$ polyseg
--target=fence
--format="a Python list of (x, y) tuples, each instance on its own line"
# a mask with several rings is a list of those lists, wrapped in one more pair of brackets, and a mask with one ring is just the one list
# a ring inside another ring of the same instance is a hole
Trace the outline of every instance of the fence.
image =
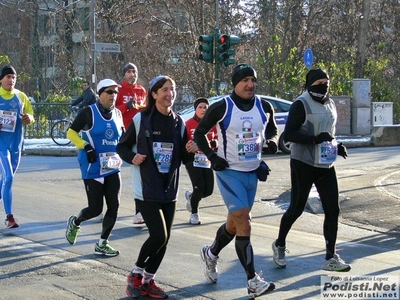
[[(34, 112), (35, 123), (25, 126), (25, 130), (24, 134), (25, 138), (50, 138), (50, 133), (51, 129), (55, 122), (62, 119), (66, 118), (70, 112), (68, 106), (70, 104), (60, 103), (54, 103), (50, 104), (46, 103), (35, 103), (31, 105), (33, 106)], [(174, 106), (174, 110), (177, 111), (183, 107), (188, 106), (188, 103), (176, 103)]]
[(34, 112), (35, 123), (25, 126), (24, 134), (25, 138), (49, 138), (51, 129), (55, 122), (64, 118), (68, 116), (69, 112), (68, 104), (54, 103), (50, 104), (46, 103), (36, 103), (32, 105)]

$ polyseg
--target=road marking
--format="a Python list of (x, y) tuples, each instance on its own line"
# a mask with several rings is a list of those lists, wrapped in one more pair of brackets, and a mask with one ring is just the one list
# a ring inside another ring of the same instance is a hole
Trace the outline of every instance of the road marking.
[(397, 171), (390, 173), (383, 176), (379, 178), (374, 181), (374, 185), (378, 191), (379, 191), (384, 194), (386, 194), (399, 200), (400, 200), (400, 198), (398, 195), (391, 193), (390, 192), (386, 190), (386, 188), (382, 186), (382, 182), (384, 181), (391, 176), (398, 174), (400, 171)]

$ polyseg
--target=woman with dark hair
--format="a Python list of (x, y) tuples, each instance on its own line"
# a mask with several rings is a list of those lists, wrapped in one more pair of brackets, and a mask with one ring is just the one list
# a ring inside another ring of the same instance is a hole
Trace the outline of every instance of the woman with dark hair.
[(134, 187), (134, 194), (149, 232), (149, 236), (141, 248), (134, 268), (128, 276), (128, 285), (125, 292), (129, 297), (136, 298), (143, 296), (148, 296), (152, 298), (164, 299), (169, 296), (154, 282), (155, 274), (159, 267), (165, 254), (167, 245), (170, 237), (176, 206), (179, 178), (179, 168), (187, 153), (193, 153), (197, 151), (196, 143), (188, 143), (185, 125), (181, 117), (174, 113), (172, 109), (176, 95), (176, 85), (173, 79), (167, 76), (160, 75), (150, 80), (145, 109), (134, 116), (133, 121), (117, 146), (117, 151), (123, 160), (133, 165), (132, 172)]
[[(192, 191), (185, 191), (185, 197), (187, 201), (186, 206), (187, 210), (191, 213), (189, 223), (195, 225), (201, 225), (201, 220), (198, 212), (200, 200), (209, 196), (213, 193), (214, 185), (214, 174), (211, 168), (211, 163), (203, 152), (199, 148), (199, 151), (192, 155), (190, 161), (185, 166), (192, 184)], [(194, 106), (195, 112), (193, 117), (187, 120), (185, 124), (189, 140), (194, 140), (194, 133), (200, 121), (203, 117), (209, 106), (208, 98), (200, 97), (194, 101)], [(207, 134), (207, 138), (210, 145), (213, 150), (216, 150), (218, 144), (217, 141), (217, 128), (214, 126)]]

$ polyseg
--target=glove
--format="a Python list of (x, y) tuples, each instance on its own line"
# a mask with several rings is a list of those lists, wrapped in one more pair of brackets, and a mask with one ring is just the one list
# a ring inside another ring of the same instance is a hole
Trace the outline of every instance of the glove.
[(266, 142), (267, 150), (266, 148), (266, 153), (273, 154), (275, 154), (277, 151), (278, 150), (277, 145), (276, 143), (270, 140), (267, 140)]
[(133, 109), (136, 102), (134, 98), (132, 98), (127, 102), (126, 103), (126, 107), (129, 109)]
[(346, 147), (344, 146), (342, 142), (341, 142), (337, 145), (338, 151), (338, 155), (342, 156), (345, 160), (348, 155)]
[(228, 162), (224, 159), (220, 157), (214, 152), (208, 158), (211, 162), (211, 166), (214, 171), (221, 171), (228, 167), (230, 167), (229, 166)]
[(326, 132), (321, 132), (320, 134), (314, 137), (314, 142), (315, 144), (319, 144), (325, 141), (332, 141), (334, 138), (330, 133)]
[(87, 157), (89, 163), (93, 163), (97, 161), (97, 155), (95, 149), (89, 144), (88, 144), (84, 146), (84, 150), (86, 151)]

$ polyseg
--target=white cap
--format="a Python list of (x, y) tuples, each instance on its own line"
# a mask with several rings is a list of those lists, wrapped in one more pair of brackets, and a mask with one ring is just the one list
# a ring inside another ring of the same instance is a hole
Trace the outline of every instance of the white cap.
[(121, 87), (118, 83), (111, 79), (104, 79), (100, 81), (97, 86), (97, 92), (98, 94), (100, 90), (104, 88), (110, 87), (112, 86)]

